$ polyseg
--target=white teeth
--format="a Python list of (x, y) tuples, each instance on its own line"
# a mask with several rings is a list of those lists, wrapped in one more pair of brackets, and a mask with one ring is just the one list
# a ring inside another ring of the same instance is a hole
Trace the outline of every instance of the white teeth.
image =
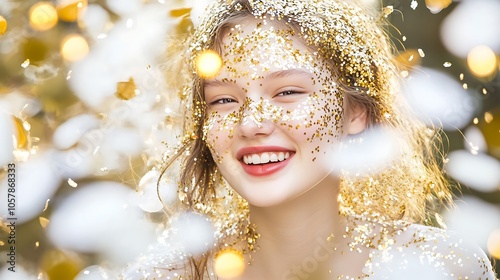
[(270, 160), (272, 162), (276, 162), (278, 161), (278, 157), (275, 153), (271, 153)]
[(253, 155), (252, 156), (252, 163), (255, 164), (259, 164), (261, 163), (261, 159), (259, 155), (255, 154)]
[(268, 153), (263, 153), (260, 158), (261, 158), (261, 163), (266, 163), (270, 161), (270, 157)]
[(266, 152), (264, 153), (247, 155), (243, 156), (243, 162), (246, 164), (265, 164), (270, 162), (274, 162), (283, 161), (289, 157), (291, 153), (287, 152), (285, 153), (281, 152), (277, 153), (271, 152)]

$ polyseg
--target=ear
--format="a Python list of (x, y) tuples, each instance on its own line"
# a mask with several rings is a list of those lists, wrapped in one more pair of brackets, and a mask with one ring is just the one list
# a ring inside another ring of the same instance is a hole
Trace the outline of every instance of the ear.
[(349, 135), (353, 135), (358, 134), (365, 130), (367, 127), (367, 110), (365, 106), (357, 104), (357, 105), (350, 106), (350, 111), (348, 115), (347, 124), (348, 125), (347, 132)]

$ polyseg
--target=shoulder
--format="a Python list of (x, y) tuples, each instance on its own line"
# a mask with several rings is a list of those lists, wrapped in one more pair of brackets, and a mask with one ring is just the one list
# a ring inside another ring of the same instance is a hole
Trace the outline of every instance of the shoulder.
[[(437, 228), (414, 224), (406, 226), (404, 229), (394, 236), (388, 246), (379, 250), (374, 250), (371, 255), (371, 261), (369, 266), (371, 274), (380, 276), (375, 279), (412, 279), (411, 274), (420, 279), (496, 279), (490, 261), (483, 251), (475, 245), (469, 244), (452, 232)], [(392, 275), (388, 277), (380, 277), (384, 275)]]

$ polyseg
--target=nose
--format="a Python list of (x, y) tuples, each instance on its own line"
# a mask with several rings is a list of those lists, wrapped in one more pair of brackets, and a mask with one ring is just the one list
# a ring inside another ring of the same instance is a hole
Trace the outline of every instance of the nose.
[(260, 136), (270, 135), (274, 130), (274, 123), (272, 119), (273, 110), (269, 110), (268, 105), (262, 98), (260, 102), (256, 102), (248, 98), (247, 98), (241, 108), (241, 116), (240, 121), (237, 128), (240, 136), (246, 138), (250, 138)]

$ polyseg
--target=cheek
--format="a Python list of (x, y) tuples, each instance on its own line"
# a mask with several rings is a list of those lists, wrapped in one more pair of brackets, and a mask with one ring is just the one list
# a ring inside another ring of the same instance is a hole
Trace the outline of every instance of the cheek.
[[(322, 142), (329, 143), (339, 138), (342, 133), (342, 125), (341, 123), (343, 111), (340, 100), (336, 91), (327, 92), (313, 93), (301, 107), (301, 112), (295, 114), (300, 116), (300, 121), (295, 125), (298, 134), (300, 134), (305, 142), (312, 144)], [(289, 125), (289, 129), (294, 126)]]
[(218, 163), (220, 163), (225, 155), (229, 153), (229, 149), (230, 143), (234, 135), (234, 125), (230, 125), (227, 120), (229, 118), (222, 116), (216, 112), (212, 112), (206, 117), (204, 121), (203, 132), (203, 139), (210, 150), (214, 159)]

